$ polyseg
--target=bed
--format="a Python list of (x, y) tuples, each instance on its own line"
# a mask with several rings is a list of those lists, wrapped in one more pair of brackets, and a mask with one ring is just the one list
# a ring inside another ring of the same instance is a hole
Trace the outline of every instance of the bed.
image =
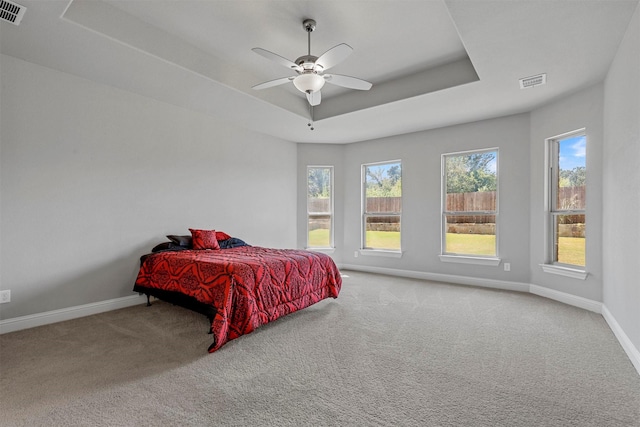
[(304, 250), (267, 248), (248, 245), (243, 241), (218, 231), (191, 229), (192, 236), (167, 236), (171, 241), (155, 246), (151, 253), (141, 256), (141, 265), (133, 290), (146, 295), (150, 306), (150, 296), (194, 310), (207, 316), (211, 322), (210, 332), (213, 336), (213, 342), (207, 351), (214, 352), (231, 340), (251, 332), (260, 326), (328, 298), (337, 298), (342, 284), (340, 273), (331, 257), (323, 253)]

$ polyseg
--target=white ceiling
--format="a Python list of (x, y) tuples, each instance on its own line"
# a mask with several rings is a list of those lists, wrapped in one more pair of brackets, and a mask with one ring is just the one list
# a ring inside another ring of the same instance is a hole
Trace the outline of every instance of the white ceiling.
[[(372, 0), (206, 0), (17, 0), (28, 8), (20, 26), (0, 22), (1, 53), (234, 122), (255, 131), (298, 142), (349, 143), (523, 112), (603, 80), (639, 0)], [(358, 77), (375, 84), (369, 92), (342, 89), (328, 84), (322, 90), (323, 102), (314, 112), (315, 130), (308, 130), (309, 109), (305, 97), (290, 84), (257, 91), (250, 88), (257, 83), (291, 75), (291, 71), (250, 51), (258, 46), (292, 60), (307, 53), (307, 35), (301, 24), (306, 17), (316, 19), (317, 27), (311, 36), (311, 53), (317, 56), (341, 42), (354, 47), (353, 54), (330, 71)], [(525, 90), (519, 89), (518, 78), (546, 72), (548, 84)]]

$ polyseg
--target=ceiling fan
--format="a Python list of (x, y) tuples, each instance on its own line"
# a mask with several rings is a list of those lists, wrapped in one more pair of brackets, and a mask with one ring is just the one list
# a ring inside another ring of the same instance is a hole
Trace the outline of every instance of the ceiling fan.
[(305, 93), (310, 106), (318, 106), (322, 100), (320, 90), (326, 82), (346, 88), (360, 90), (368, 90), (372, 87), (372, 83), (350, 76), (335, 74), (325, 74), (325, 71), (341, 62), (349, 56), (353, 50), (349, 45), (343, 43), (333, 47), (318, 57), (311, 55), (311, 33), (316, 29), (316, 22), (312, 19), (304, 19), (303, 26), (308, 35), (308, 53), (292, 61), (274, 53), (261, 48), (252, 48), (254, 52), (266, 58), (274, 61), (296, 72), (297, 76), (284, 77), (258, 84), (251, 88), (255, 90), (260, 90), (292, 82), (299, 91)]

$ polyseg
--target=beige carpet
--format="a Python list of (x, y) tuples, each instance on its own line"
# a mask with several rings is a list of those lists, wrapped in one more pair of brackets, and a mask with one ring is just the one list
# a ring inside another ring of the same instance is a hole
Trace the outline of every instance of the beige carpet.
[(160, 302), (149, 308), (143, 305), (0, 336), (0, 426), (153, 426), (272, 425), (441, 426), (640, 426), (640, 377), (600, 315), (530, 295), (345, 271), (343, 290), (339, 299), (326, 301), (265, 326), (251, 334), (230, 342), (213, 355), (206, 352), (211, 340), (206, 317)]

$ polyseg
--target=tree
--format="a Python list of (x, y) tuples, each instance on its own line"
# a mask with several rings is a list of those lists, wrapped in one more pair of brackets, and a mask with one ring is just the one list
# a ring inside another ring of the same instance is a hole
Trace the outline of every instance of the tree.
[(450, 156), (446, 158), (446, 173), (447, 193), (464, 193), (475, 192), (496, 191), (497, 179), (494, 164), (495, 166), (496, 152), (487, 152), (464, 155)]
[(401, 166), (399, 163), (391, 165), (369, 166), (365, 167), (366, 179), (366, 197), (397, 197), (401, 196)]
[(574, 168), (570, 170), (565, 169), (561, 169), (559, 173), (559, 187), (575, 187), (584, 186), (586, 183), (586, 167), (582, 166)]
[(330, 170), (326, 168), (310, 168), (308, 171), (308, 193), (310, 197), (315, 198), (328, 198), (329, 194), (331, 175)]

